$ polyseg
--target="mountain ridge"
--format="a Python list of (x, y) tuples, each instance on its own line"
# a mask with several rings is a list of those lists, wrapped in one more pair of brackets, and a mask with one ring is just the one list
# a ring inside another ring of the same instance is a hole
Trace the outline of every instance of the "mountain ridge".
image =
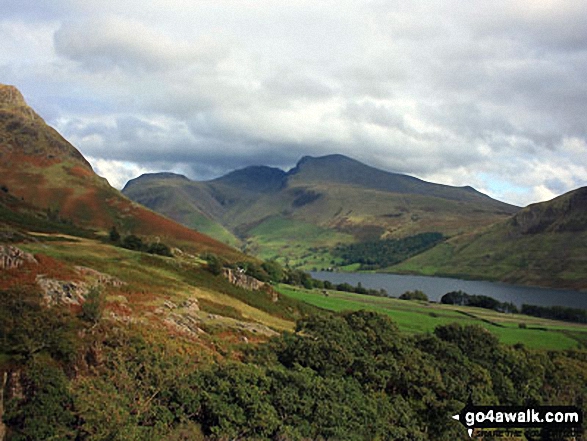
[[(205, 181), (198, 181), (192, 180), (183, 175), (170, 172), (146, 173), (128, 181), (122, 190), (124, 192), (142, 180), (150, 179), (181, 178), (197, 183), (208, 184), (219, 183), (234, 186), (241, 186), (245, 189), (255, 191), (267, 189), (279, 189), (291, 184), (296, 184), (300, 178), (304, 180), (303, 184), (324, 182), (351, 185), (378, 190), (409, 194), (433, 194), (438, 197), (456, 200), (461, 200), (469, 198), (482, 198), (489, 201), (494, 201), (512, 213), (517, 211), (520, 207), (494, 199), (470, 186), (454, 186), (429, 182), (409, 175), (381, 170), (341, 154), (333, 154), (318, 157), (308, 156), (303, 156), (294, 167), (287, 171), (274, 167), (262, 165), (255, 165), (233, 170), (220, 177)], [(264, 177), (273, 180), (273, 185), (264, 185), (259, 183)], [(451, 196), (445, 191), (455, 191), (459, 193)]]
[(587, 187), (580, 187), (548, 201), (529, 205), (508, 219), (497, 223), (483, 230), (449, 240), (440, 246), (432, 249), (390, 268), (390, 271), (454, 277), (461, 277), (496, 280), (510, 283), (587, 290), (587, 254)]
[[(308, 249), (328, 248), (340, 243), (387, 237), (402, 237), (424, 232), (437, 231), (450, 236), (508, 217), (520, 208), (493, 199), (469, 187), (454, 187), (431, 183), (409, 176), (380, 170), (343, 155), (337, 154), (318, 157), (304, 156), (288, 171), (266, 166), (249, 166), (208, 181), (187, 181), (172, 175), (143, 175), (128, 182), (122, 192), (129, 197), (190, 227), (214, 235), (213, 230), (231, 234), (231, 243), (236, 244), (254, 254), (286, 260), (290, 257), (311, 253)], [(283, 237), (294, 237), (293, 231), (298, 231), (301, 236), (298, 242), (307, 242), (296, 251), (292, 251), (297, 245), (284, 243)], [(278, 248), (274, 247), (274, 242), (282, 242)]]
[(240, 253), (224, 244), (190, 229), (133, 202), (108, 184), (107, 180), (95, 174), (90, 164), (79, 151), (28, 106), (23, 96), (16, 87), (0, 84), (0, 181), (3, 191), (39, 209), (49, 212), (54, 216), (85, 227), (106, 230), (114, 226), (126, 234), (133, 233), (168, 241), (171, 245), (203, 250), (214, 250), (220, 254), (235, 255)]

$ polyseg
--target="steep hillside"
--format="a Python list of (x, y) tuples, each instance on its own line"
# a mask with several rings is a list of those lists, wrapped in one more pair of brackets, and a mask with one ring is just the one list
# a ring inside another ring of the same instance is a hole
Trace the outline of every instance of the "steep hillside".
[(316, 266), (329, 266), (332, 259), (327, 250), (338, 244), (389, 237), (403, 237), (419, 233), (435, 231), (450, 236), (461, 234), (506, 218), (517, 211), (516, 207), (492, 199), (469, 187), (453, 187), (426, 182), (412, 177), (379, 170), (342, 155), (332, 155), (318, 158), (304, 157), (288, 172), (265, 166), (250, 167), (232, 172), (215, 180), (204, 182), (191, 181), (182, 176), (167, 174), (144, 175), (129, 182), (123, 190), (125, 195), (190, 227), (231, 243), (241, 242), (246, 249), (265, 258), (278, 257), (284, 261), (309, 268)]
[(211, 250), (219, 254), (238, 255), (233, 249), (209, 237), (194, 231), (134, 203), (110, 186), (106, 180), (96, 175), (81, 153), (46, 123), (26, 103), (21, 93), (12, 86), (0, 85), (0, 185), (4, 193), (26, 202), (29, 206), (45, 211), (49, 217), (105, 231), (115, 225), (121, 232), (158, 238), (174, 245), (198, 251)]
[(433, 275), (448, 275), (498, 280), (515, 283), (582, 289), (587, 289), (587, 186), (565, 194), (550, 201), (531, 205), (523, 209), (510, 219), (497, 224), (479, 233), (457, 237), (429, 251), (391, 268), (394, 271), (411, 271)]

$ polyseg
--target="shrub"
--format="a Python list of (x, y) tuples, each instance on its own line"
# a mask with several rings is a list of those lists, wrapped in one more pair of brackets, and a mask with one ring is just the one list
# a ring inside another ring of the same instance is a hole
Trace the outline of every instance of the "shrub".
[(120, 233), (118, 231), (115, 226), (113, 226), (110, 231), (109, 234), (109, 238), (111, 242), (117, 243), (120, 241), (121, 237)]
[(153, 243), (149, 244), (147, 251), (147, 252), (151, 254), (155, 254), (168, 257), (173, 257), (170, 247), (163, 243), (158, 242), (160, 243)]
[(94, 324), (98, 323), (102, 317), (104, 309), (104, 298), (100, 290), (96, 287), (92, 287), (88, 293), (85, 301), (82, 306), (81, 317), (85, 320)]
[(127, 236), (122, 240), (122, 247), (126, 248), (130, 250), (140, 251), (144, 251), (146, 247), (142, 240), (137, 236), (132, 234)]
[(413, 291), (407, 291), (401, 295), (400, 295), (399, 299), (406, 300), (414, 300), (427, 301), (429, 300), (426, 294), (420, 290), (415, 290)]
[(223, 272), (224, 265), (222, 261), (217, 255), (210, 253), (204, 256), (204, 258), (207, 263), (207, 267), (208, 271), (215, 275), (219, 275)]

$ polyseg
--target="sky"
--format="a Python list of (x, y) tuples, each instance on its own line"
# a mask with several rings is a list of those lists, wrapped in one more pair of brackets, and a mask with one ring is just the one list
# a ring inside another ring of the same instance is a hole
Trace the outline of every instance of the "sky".
[(415, 176), (433, 182), (459, 186), (471, 185), (497, 199), (522, 206), (550, 199), (587, 183), (587, 2), (572, 0), (415, 0), (333, 1), (153, 0), (1, 0), (0, 5), (0, 83), (16, 85), (34, 109), (87, 157), (96, 172), (120, 189), (128, 180), (146, 172), (173, 171), (197, 180), (213, 179), (235, 169), (251, 165), (266, 165), (289, 169), (304, 155), (343, 154), (384, 170)]

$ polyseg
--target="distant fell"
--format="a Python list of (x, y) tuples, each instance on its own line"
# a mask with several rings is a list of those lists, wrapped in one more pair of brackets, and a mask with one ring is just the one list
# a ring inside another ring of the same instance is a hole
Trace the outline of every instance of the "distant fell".
[(484, 201), (502, 209), (506, 212), (512, 213), (516, 211), (517, 207), (495, 200), (469, 186), (463, 187), (456, 187), (428, 182), (408, 175), (389, 172), (372, 167), (340, 154), (318, 157), (304, 156), (288, 174), (292, 182), (309, 183), (335, 183), (394, 193), (430, 196), (459, 201)]
[(252, 166), (242, 169), (233, 171), (224, 176), (211, 181), (214, 183), (238, 187), (246, 191), (261, 193), (278, 191), (282, 189), (286, 184), (287, 173), (280, 169), (266, 166)]
[(533, 204), (523, 209), (514, 216), (511, 221), (511, 225), (523, 234), (535, 234), (551, 232), (584, 232), (587, 228), (587, 186), (565, 194), (546, 203)]
[(391, 268), (392, 271), (424, 273), (430, 275), (444, 275), (505, 281), (505, 282), (587, 290), (587, 187), (582, 187), (545, 202), (533, 204), (521, 210), (510, 218), (483, 230), (451, 239), (444, 244)]
[(191, 181), (172, 175), (154, 174), (144, 175), (130, 181), (122, 191), (128, 197), (186, 225), (233, 244), (237, 244), (250, 253), (266, 258), (277, 258), (283, 263), (311, 269), (331, 266), (333, 258), (328, 251), (338, 244), (383, 238), (399, 238), (426, 232), (439, 232), (446, 236), (453, 236), (508, 218), (520, 208), (493, 199), (469, 187), (454, 187), (427, 182), (410, 176), (380, 170), (343, 155), (330, 155), (321, 157), (305, 156), (289, 171), (261, 165), (243, 168), (209, 181)]

